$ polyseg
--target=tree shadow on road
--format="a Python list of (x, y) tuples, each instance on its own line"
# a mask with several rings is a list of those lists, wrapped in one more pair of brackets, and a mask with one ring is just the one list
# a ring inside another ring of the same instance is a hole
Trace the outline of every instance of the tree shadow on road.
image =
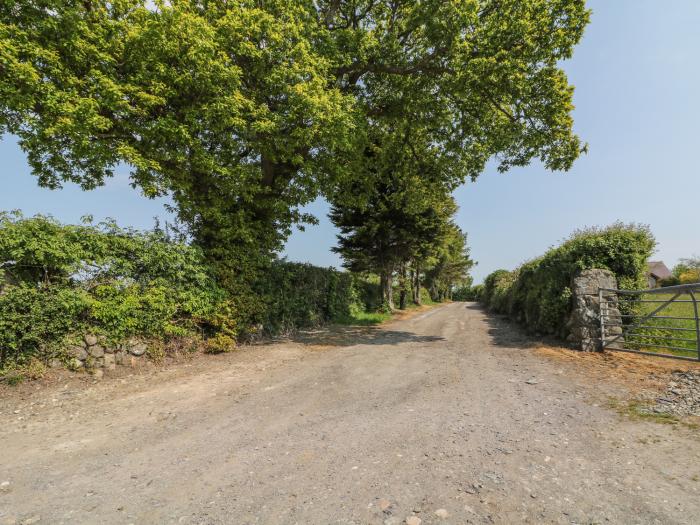
[(411, 343), (427, 343), (445, 341), (443, 337), (437, 336), (421, 335), (406, 331), (392, 330), (383, 329), (379, 327), (355, 326), (332, 326), (311, 330), (306, 330), (298, 332), (288, 337), (292, 342), (311, 345), (334, 346), (377, 345), (397, 345)]
[[(527, 349), (553, 343), (548, 341), (554, 338), (528, 334), (524, 328), (513, 321), (506, 316), (492, 313), (487, 311), (483, 306), (478, 303), (468, 303), (465, 309), (478, 311), (484, 314), (484, 320), (488, 326), (488, 333), (494, 346), (518, 349)], [(561, 346), (561, 341), (553, 341), (557, 346)]]

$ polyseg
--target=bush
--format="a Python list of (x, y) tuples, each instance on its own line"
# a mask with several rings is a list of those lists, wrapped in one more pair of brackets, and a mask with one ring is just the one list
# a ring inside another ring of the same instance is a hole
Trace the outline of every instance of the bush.
[(474, 301), (480, 301), (483, 294), (484, 289), (484, 285), (483, 284), (479, 284), (472, 287), (468, 296), (467, 300)]
[(28, 364), (34, 358), (50, 359), (58, 354), (64, 338), (80, 328), (89, 311), (89, 297), (83, 290), (65, 289), (53, 287), (39, 287), (22, 284), (9, 287), (0, 294), (0, 369), (10, 365), (21, 366)]
[(664, 287), (675, 286), (681, 284), (681, 282), (680, 278), (674, 275), (671, 276), (663, 279), (662, 278), (659, 282), (659, 287)]
[(63, 225), (49, 217), (24, 218), (18, 213), (0, 213), (0, 370), (6, 371), (62, 356), (63, 349), (86, 333), (104, 335), (111, 344), (119, 343), (133, 336), (149, 338), (161, 358), (165, 342), (186, 338), (205, 339), (201, 347), (210, 352), (224, 352), (234, 347), (236, 340), (262, 328), (271, 334), (349, 318), (358, 312), (377, 308), (381, 302), (378, 282), (333, 269), (282, 261), (273, 262), (262, 280), (253, 284), (224, 289), (218, 283), (202, 252), (179, 238), (173, 238), (159, 229), (143, 232), (120, 228), (112, 222), (96, 224)]
[(457, 301), (478, 301), (481, 293), (483, 289), (483, 285), (473, 285), (469, 284), (458, 287), (452, 292), (452, 300)]
[(503, 301), (503, 296), (512, 281), (512, 272), (504, 269), (500, 269), (491, 273), (485, 278), (481, 295), (481, 301), (491, 310), (503, 313), (499, 307)]
[[(23, 218), (20, 214), (0, 214), (0, 266), (5, 284), (0, 296), (0, 369), (21, 365), (33, 358), (47, 360), (57, 355), (67, 339), (88, 332), (103, 334), (111, 341), (118, 342), (135, 335), (161, 339), (190, 335), (213, 335), (220, 332), (234, 333), (237, 326), (236, 312), (230, 309), (228, 296), (215, 282), (199, 250), (158, 230), (143, 233), (119, 228), (112, 222), (80, 226), (62, 225), (48, 217)], [(228, 315), (222, 320), (222, 312)]]
[(378, 303), (379, 285), (348, 273), (329, 268), (317, 267), (309, 264), (279, 261), (273, 264), (264, 282), (260, 282), (257, 288), (265, 305), (262, 323), (265, 330), (271, 333), (287, 332), (299, 328), (319, 325), (324, 323), (348, 318), (357, 312), (371, 309)]
[(531, 331), (566, 336), (567, 332), (566, 324), (571, 310), (571, 281), (580, 270), (596, 268), (608, 269), (616, 275), (620, 289), (645, 289), (646, 263), (655, 246), (655, 240), (647, 227), (638, 225), (626, 225), (618, 223), (604, 229), (592, 228), (576, 232), (560, 246), (549, 250), (546, 254), (539, 258), (524, 264), (514, 272), (499, 270), (488, 276), (485, 281), (482, 302), (491, 310), (508, 315), (522, 323)]
[(690, 268), (682, 272), (679, 276), (679, 284), (692, 284), (700, 282), (700, 269), (696, 268)]

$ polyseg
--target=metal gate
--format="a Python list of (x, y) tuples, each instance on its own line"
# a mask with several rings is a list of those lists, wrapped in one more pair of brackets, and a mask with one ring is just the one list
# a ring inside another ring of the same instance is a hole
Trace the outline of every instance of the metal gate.
[(700, 360), (700, 283), (654, 289), (629, 291), (599, 288), (601, 345), (603, 349), (689, 360)]

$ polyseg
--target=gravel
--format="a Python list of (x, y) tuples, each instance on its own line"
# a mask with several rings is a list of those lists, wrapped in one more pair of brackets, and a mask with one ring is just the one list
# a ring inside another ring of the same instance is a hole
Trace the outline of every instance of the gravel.
[[(167, 367), (114, 378), (109, 370), (100, 382), (23, 385), (0, 402), (0, 523), (20, 523), (40, 517), (41, 523), (292, 524), (509, 523), (605, 523), (672, 524), (697, 523), (700, 507), (697, 494), (700, 471), (700, 442), (692, 429), (623, 417), (606, 403), (616, 381), (589, 375), (574, 361), (558, 361), (542, 356), (520, 330), (471, 304), (453, 303), (377, 328), (348, 328), (320, 331), (308, 339), (245, 347), (228, 354), (195, 358)], [(698, 391), (696, 377), (677, 376), (673, 389)]]
[(700, 416), (700, 372), (686, 371), (676, 371), (671, 374), (671, 379), (664, 393), (660, 396), (654, 399), (654, 403), (647, 411), (659, 414), (669, 414), (677, 416)]

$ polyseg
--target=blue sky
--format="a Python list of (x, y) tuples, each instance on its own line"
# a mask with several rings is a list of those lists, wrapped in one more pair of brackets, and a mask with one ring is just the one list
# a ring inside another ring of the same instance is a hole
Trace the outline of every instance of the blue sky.
[[(497, 268), (511, 268), (539, 254), (582, 226), (607, 225), (617, 220), (649, 224), (660, 243), (655, 258), (663, 259), (671, 267), (678, 258), (700, 253), (700, 173), (697, 156), (700, 151), (700, 73), (698, 58), (700, 51), (700, 3), (696, 0), (601, 0), (588, 2), (594, 13), (582, 42), (564, 66), (575, 88), (575, 130), (590, 146), (590, 151), (567, 173), (549, 173), (537, 164), (502, 175), (490, 168), (476, 182), (464, 185), (454, 193), (460, 207), (456, 222), (468, 233), (473, 257), (480, 262), (473, 273), (478, 281)], [(131, 188), (125, 168), (104, 187), (87, 193), (71, 185), (59, 191), (39, 189), (14, 138), (7, 135), (0, 144), (0, 209), (22, 209), (26, 214), (49, 213), (66, 222), (74, 222), (87, 213), (98, 219), (112, 216), (122, 225), (151, 228), (155, 215), (166, 219), (165, 200), (148, 201)], [(335, 230), (326, 217), (327, 205), (319, 200), (307, 208), (319, 217), (321, 224), (293, 234), (284, 251), (289, 259), (339, 267), (341, 261), (329, 250), (335, 243)]]

